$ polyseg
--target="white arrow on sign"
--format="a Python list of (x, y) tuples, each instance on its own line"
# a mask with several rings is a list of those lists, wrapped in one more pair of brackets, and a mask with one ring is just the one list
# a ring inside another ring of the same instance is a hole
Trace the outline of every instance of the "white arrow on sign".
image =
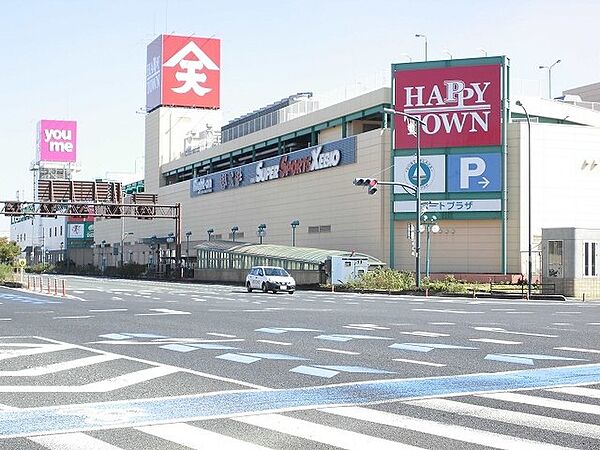
[(481, 185), (482, 185), (482, 189), (486, 189), (490, 182), (485, 176), (482, 176), (482, 180), (477, 183)]

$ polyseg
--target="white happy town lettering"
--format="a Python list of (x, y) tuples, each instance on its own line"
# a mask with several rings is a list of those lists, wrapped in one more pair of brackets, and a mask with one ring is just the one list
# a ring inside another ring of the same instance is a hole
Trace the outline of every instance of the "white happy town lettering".
[[(434, 135), (442, 130), (447, 134), (454, 132), (460, 133), (464, 131), (471, 133), (475, 133), (480, 131), (487, 132), (489, 128), (489, 118), (492, 108), (485, 98), (486, 91), (491, 84), (489, 81), (466, 83), (462, 80), (444, 80), (443, 85), (423, 86), (409, 86), (404, 88), (405, 94), (404, 112), (418, 117), (424, 122), (423, 131), (427, 134)], [(471, 100), (470, 104), (466, 105), (465, 102)]]
[(73, 151), (72, 137), (72, 130), (56, 129), (44, 129), (44, 142), (48, 144), (48, 150), (51, 152), (65, 152), (69, 153)]

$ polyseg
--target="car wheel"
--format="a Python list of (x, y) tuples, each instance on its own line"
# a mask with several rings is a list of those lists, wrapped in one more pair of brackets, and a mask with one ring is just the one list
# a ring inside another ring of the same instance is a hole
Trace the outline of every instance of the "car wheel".
[(263, 282), (262, 285), (262, 292), (264, 293), (268, 293), (268, 289), (266, 283)]
[(276, 290), (272, 290), (273, 295), (274, 294), (277, 294), (278, 291), (275, 289)]
[(247, 282), (246, 287), (247, 287), (247, 291), (250, 292), (252, 292), (252, 287), (251, 289), (250, 284), (251, 283)]
[(287, 292), (291, 295), (294, 294), (295, 291), (292, 290), (290, 291)]

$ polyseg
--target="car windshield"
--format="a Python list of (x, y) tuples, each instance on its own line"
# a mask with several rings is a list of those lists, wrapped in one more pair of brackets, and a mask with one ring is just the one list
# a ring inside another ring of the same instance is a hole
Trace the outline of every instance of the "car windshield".
[(289, 276), (289, 275), (284, 269), (280, 268), (265, 268), (265, 275), (270, 276)]

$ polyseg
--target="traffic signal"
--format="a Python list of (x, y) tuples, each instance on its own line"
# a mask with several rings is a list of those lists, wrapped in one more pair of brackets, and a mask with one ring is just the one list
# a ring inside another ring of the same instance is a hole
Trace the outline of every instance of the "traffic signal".
[(354, 185), (359, 186), (367, 186), (368, 188), (368, 194), (373, 195), (371, 194), (376, 194), (378, 181), (376, 179), (368, 178), (355, 178), (353, 182)]
[(377, 184), (378, 184), (377, 180), (373, 179), (369, 181), (368, 188), (368, 194), (371, 195), (375, 194), (377, 191)]

